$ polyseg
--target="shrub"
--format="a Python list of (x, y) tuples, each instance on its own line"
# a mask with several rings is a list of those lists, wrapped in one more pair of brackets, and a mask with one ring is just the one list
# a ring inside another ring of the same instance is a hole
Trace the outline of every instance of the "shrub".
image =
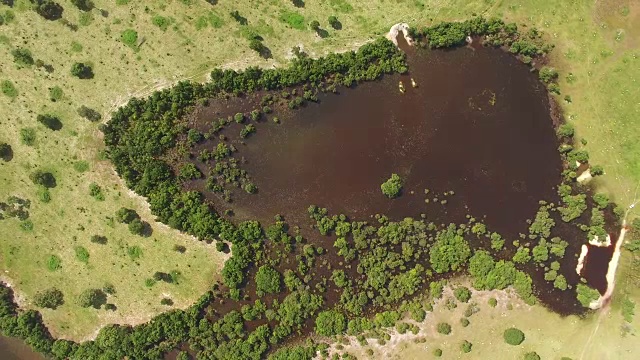
[(516, 328), (509, 328), (504, 331), (503, 336), (506, 343), (514, 346), (519, 345), (525, 340), (525, 334), (520, 330)]
[(92, 307), (98, 309), (104, 304), (106, 303), (106, 294), (100, 289), (85, 289), (79, 296), (77, 300), (77, 304), (84, 308)]
[(92, 1), (90, 0), (71, 0), (72, 4), (76, 6), (79, 9), (86, 12), (90, 11), (95, 7)]
[(593, 176), (599, 176), (604, 174), (604, 170), (602, 166), (600, 165), (594, 165), (590, 167), (590, 174)]
[(399, 175), (393, 173), (390, 178), (381, 185), (381, 190), (383, 194), (390, 198), (395, 198), (400, 194), (403, 184), (402, 180)]
[(468, 302), (471, 297), (471, 292), (468, 288), (464, 287), (459, 287), (454, 290), (454, 295), (458, 301), (464, 302)]
[(488, 301), (489, 306), (492, 306), (490, 307), (495, 308), (497, 305), (497, 299), (492, 297)]
[(558, 77), (558, 74), (556, 70), (552, 68), (548, 67), (545, 66), (540, 69), (539, 73), (539, 77), (543, 82), (548, 83), (556, 81)]
[(437, 332), (441, 334), (447, 335), (451, 333), (451, 328), (450, 324), (443, 322), (437, 324)]
[(57, 183), (54, 175), (48, 172), (44, 172), (40, 170), (36, 170), (36, 171), (29, 175), (30, 180), (35, 184), (48, 188), (53, 188), (57, 186)]
[(461, 344), (461, 351), (462, 349), (463, 353), (467, 353), (471, 352), (473, 344), (471, 343), (466, 340)]
[(161, 304), (162, 305), (169, 306), (173, 305), (174, 302), (171, 299), (167, 298), (163, 298), (163, 300), (162, 298), (160, 302)]
[(128, 228), (131, 234), (138, 235), (143, 235), (145, 231), (145, 223), (144, 223), (139, 219), (134, 219), (128, 224)]
[(34, 304), (39, 307), (43, 308), (47, 308), (55, 310), (56, 308), (64, 303), (64, 297), (62, 292), (53, 286), (52, 288), (37, 292), (34, 296)]
[(29, 146), (33, 146), (35, 143), (36, 137), (36, 133), (35, 129), (31, 128), (23, 128), (21, 129), (20, 130), (20, 140), (22, 144)]
[(583, 307), (589, 307), (590, 303), (596, 300), (600, 297), (600, 293), (596, 290), (584, 284), (580, 283), (576, 287), (577, 299)]
[(95, 110), (83, 105), (77, 109), (77, 111), (78, 115), (92, 122), (96, 122), (100, 120), (102, 118), (100, 113)]
[(0, 84), (0, 88), (2, 93), (6, 96), (12, 98), (14, 98), (18, 96), (18, 92), (14, 84), (9, 80), (3, 80)]
[(557, 134), (562, 137), (570, 138), (574, 136), (575, 132), (575, 128), (571, 124), (567, 123), (564, 123), (558, 127)]
[(106, 244), (108, 240), (107, 239), (105, 236), (99, 235), (93, 235), (92, 237), (91, 235), (90, 241), (93, 243), (102, 244), (102, 245)]
[(138, 39), (138, 34), (135, 30), (131, 29), (127, 29), (122, 32), (121, 37), (122, 42), (126, 45), (134, 48), (137, 43)]
[(100, 186), (95, 183), (91, 183), (89, 186), (89, 192), (90, 196), (100, 201), (104, 201), (105, 199), (104, 195)]
[(94, 75), (92, 67), (87, 64), (78, 62), (77, 62), (72, 65), (71, 70), (71, 74), (76, 77), (80, 79), (91, 79), (95, 76)]
[(265, 293), (278, 293), (281, 288), (281, 274), (277, 270), (272, 267), (268, 265), (262, 265), (258, 270), (255, 277), (255, 281), (257, 286), (257, 291)]
[(55, 255), (50, 255), (47, 259), (46, 264), (47, 262), (47, 269), (50, 271), (56, 271), (62, 268), (62, 260), (59, 256)]
[(76, 259), (87, 264), (90, 256), (89, 253), (86, 248), (85, 248), (81, 246), (77, 246), (74, 248)]
[(137, 214), (135, 210), (130, 209), (126, 208), (123, 207), (118, 210), (115, 215), (116, 219), (119, 223), (124, 223), (128, 224), (132, 222), (133, 220), (138, 219), (139, 219), (139, 215)]
[(331, 27), (337, 30), (341, 29), (342, 27), (341, 23), (340, 22), (337, 18), (337, 17), (332, 15), (328, 17), (328, 22)]
[(61, 129), (62, 129), (62, 123), (58, 117), (54, 115), (46, 114), (40, 114), (38, 115), (37, 116), (37, 121), (42, 124), (46, 127), (51, 130), (57, 131)]
[(529, 352), (524, 355), (524, 360), (539, 360), (541, 359), (539, 355), (535, 352)]
[(440, 348), (435, 348), (437, 349), (434, 349), (433, 353), (435, 357), (441, 357), (443, 352)]
[(315, 332), (320, 335), (327, 336), (331, 336), (341, 334), (346, 330), (347, 326), (346, 318), (343, 314), (333, 310), (329, 310), (320, 312), (317, 317), (315, 323)]
[(11, 54), (16, 64), (22, 67), (25, 67), (32, 66), (35, 62), (31, 53), (30, 50), (23, 48), (17, 48), (13, 50), (12, 49)]
[(61, 100), (64, 94), (62, 88), (58, 87), (60, 86), (56, 86), (54, 87), (49, 89), (50, 100), (55, 102)]
[(53, 21), (62, 18), (62, 14), (64, 9), (61, 5), (51, 0), (32, 0), (33, 3), (35, 3), (34, 10), (42, 17), (47, 20)]
[(470, 322), (466, 317), (462, 317), (464, 318), (461, 318), (460, 322), (463, 327), (467, 327), (470, 323)]

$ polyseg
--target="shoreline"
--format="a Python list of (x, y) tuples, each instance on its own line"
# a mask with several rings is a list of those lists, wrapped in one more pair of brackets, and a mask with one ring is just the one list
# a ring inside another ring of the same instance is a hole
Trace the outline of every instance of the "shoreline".
[(588, 307), (592, 309), (597, 309), (601, 308), (608, 303), (612, 296), (615, 288), (615, 276), (618, 265), (621, 255), (621, 248), (624, 241), (625, 234), (628, 230), (626, 224), (626, 219), (624, 219), (622, 225), (619, 237), (615, 247), (614, 252), (610, 261), (608, 267), (606, 275), (607, 285), (607, 289), (604, 295), (602, 295), (596, 300), (592, 302)]
[(413, 46), (414, 41), (409, 35), (409, 25), (406, 23), (399, 23), (392, 26), (386, 36), (386, 38), (393, 42), (397, 47), (398, 45), (397, 37), (400, 32), (402, 32), (404, 37), (406, 41), (409, 46)]

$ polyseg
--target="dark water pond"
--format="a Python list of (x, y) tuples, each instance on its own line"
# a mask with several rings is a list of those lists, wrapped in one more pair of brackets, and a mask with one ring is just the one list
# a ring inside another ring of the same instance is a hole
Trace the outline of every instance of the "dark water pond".
[(29, 346), (19, 339), (15, 338), (6, 337), (0, 336), (0, 359), (5, 360), (44, 360), (43, 356), (33, 351)]
[[(465, 215), (486, 216), (486, 222), (495, 230), (513, 238), (524, 229), (525, 220), (535, 214), (540, 199), (553, 199), (557, 197), (554, 187), (560, 182), (561, 164), (545, 89), (527, 67), (508, 54), (494, 49), (478, 48), (425, 52), (410, 58), (410, 75), (388, 76), (379, 82), (363, 84), (354, 89), (343, 90), (341, 95), (320, 95), (320, 104), (312, 104), (283, 117), (283, 124), (261, 123), (256, 134), (239, 148), (239, 154), (249, 162), (244, 166), (259, 187), (259, 193), (251, 195), (236, 193), (233, 206), (239, 218), (257, 218), (268, 222), (276, 213), (283, 214), (292, 223), (306, 223), (306, 208), (311, 204), (327, 207), (333, 213), (344, 213), (355, 219), (365, 219), (376, 213), (385, 214), (394, 220), (426, 213), (429, 218), (445, 222), (464, 222)], [(380, 192), (380, 186), (394, 172), (405, 180), (403, 195), (390, 201)], [(398, 92), (398, 81), (405, 83), (406, 93)], [(410, 78), (416, 79), (418, 87), (412, 88)], [(454, 195), (445, 197), (441, 194), (454, 190)]]

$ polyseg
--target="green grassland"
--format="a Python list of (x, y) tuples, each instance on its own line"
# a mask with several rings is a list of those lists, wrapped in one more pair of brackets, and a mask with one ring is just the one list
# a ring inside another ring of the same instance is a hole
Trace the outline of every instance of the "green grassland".
[[(350, 49), (385, 33), (392, 24), (402, 21), (417, 25), (467, 18), (473, 14), (494, 15), (542, 29), (549, 41), (556, 45), (551, 59), (561, 72), (562, 95), (558, 97), (571, 122), (576, 125), (579, 137), (585, 138), (593, 162), (603, 165), (607, 174), (596, 184), (624, 206), (632, 202), (640, 177), (640, 132), (635, 130), (640, 119), (640, 49), (640, 6), (632, 1), (600, 1), (594, 6), (581, 1), (551, 2), (547, 0), (507, 1), (419, 1), (368, 1), (342, 0), (308, 1), (301, 9), (284, 0), (232, 2), (221, 0), (215, 6), (201, 0), (161, 1), (95, 1), (96, 9), (84, 14), (68, 1), (59, 1), (65, 7), (63, 17), (79, 27), (76, 32), (58, 21), (46, 21), (29, 9), (27, 0), (18, 0), (12, 9), (0, 4), (0, 14), (6, 19), (0, 27), (0, 81), (10, 80), (18, 94), (0, 95), (0, 141), (11, 144), (15, 157), (8, 163), (0, 161), (0, 202), (12, 195), (30, 199), (33, 230), (25, 232), (16, 219), (0, 220), (0, 268), (17, 290), (25, 306), (30, 308), (35, 292), (55, 285), (65, 294), (66, 303), (57, 310), (43, 310), (44, 319), (54, 335), (78, 340), (92, 336), (99, 325), (109, 322), (132, 323), (142, 321), (168, 307), (160, 305), (160, 299), (169, 294), (177, 306), (187, 306), (211, 285), (225, 258), (210, 245), (201, 244), (153, 222), (144, 201), (129, 192), (104, 158), (99, 124), (82, 119), (75, 111), (82, 104), (100, 111), (103, 118), (132, 96), (143, 96), (183, 78), (204, 81), (212, 67), (241, 68), (251, 65), (283, 67), (291, 56), (291, 47), (300, 46), (312, 56)], [(81, 309), (73, 299), (85, 288), (102, 286), (106, 281), (114, 284), (118, 293), (109, 301), (117, 304), (117, 311)], [(134, 208), (153, 226), (153, 236), (146, 238), (130, 235), (125, 225), (112, 223), (109, 218), (122, 206)], [(27, 177), (35, 168), (53, 172), (59, 185), (51, 191), (51, 203), (38, 201), (38, 188)], [(19, 47), (30, 49), (34, 57), (55, 68), (51, 74), (35, 66), (18, 68), (10, 51)], [(179, 284), (144, 285), (152, 272), (178, 270), (182, 273)], [(274, 58), (265, 60), (248, 47), (251, 34), (260, 34)], [(73, 62), (91, 63), (96, 77), (87, 81), (70, 76)], [(52, 131), (35, 122), (37, 114), (58, 114), (63, 124), (61, 131)], [(29, 146), (20, 143), (20, 129), (36, 129), (35, 145)], [(104, 190), (104, 202), (89, 196), (89, 184), (95, 182)], [(316, 19), (329, 35), (322, 39), (306, 25)], [(77, 260), (74, 247), (83, 245), (90, 254), (87, 264)], [(61, 269), (52, 272), (46, 268), (50, 254), (62, 259)], [(337, 15), (343, 29), (334, 31), (326, 21), (329, 15)], [(137, 32), (137, 40), (126, 45), (121, 34), (130, 29)], [(108, 239), (106, 246), (89, 242), (91, 235), (105, 235)], [(229, 15), (236, 9), (248, 22), (242, 26)], [(143, 253), (133, 260), (127, 249), (137, 245)], [(61, 87), (62, 97), (51, 101), (51, 88)], [(184, 244), (188, 249), (184, 255), (173, 251), (174, 244)], [(565, 94), (571, 96), (571, 104), (563, 100)]]
[[(625, 324), (618, 304), (614, 304), (608, 310), (581, 318), (576, 316), (562, 317), (547, 310), (541, 306), (529, 306), (523, 303), (513, 294), (501, 291), (475, 293), (469, 302), (478, 304), (479, 311), (471, 316), (464, 316), (469, 304), (458, 302), (455, 309), (446, 308), (445, 301), (440, 300), (432, 312), (427, 314), (425, 321), (419, 324), (420, 332), (416, 335), (409, 333), (402, 335), (395, 333), (387, 343), (381, 347), (376, 339), (367, 339), (368, 344), (363, 346), (353, 339), (338, 353), (350, 353), (360, 359), (375, 359), (384, 358), (399, 360), (438, 359), (434, 354), (435, 349), (442, 349), (442, 359), (523, 359), (525, 353), (535, 352), (543, 359), (558, 359), (565, 357), (572, 359), (594, 360), (603, 359), (633, 359), (640, 349), (633, 332), (622, 332), (622, 325)], [(525, 340), (522, 344), (515, 346), (507, 344), (503, 338), (503, 331), (512, 326), (525, 332)], [(439, 322), (445, 322), (451, 325), (452, 331), (448, 336), (437, 332), (436, 327)], [(463, 353), (459, 346), (466, 340), (473, 344), (471, 353)], [(491, 307), (487, 301), (492, 297), (497, 299), (497, 307)], [(467, 318), (470, 324), (466, 327), (461, 324), (461, 318)], [(630, 326), (637, 328), (640, 322), (636, 317)], [(454, 296), (445, 292), (444, 299)], [(366, 352), (373, 349), (373, 354)]]

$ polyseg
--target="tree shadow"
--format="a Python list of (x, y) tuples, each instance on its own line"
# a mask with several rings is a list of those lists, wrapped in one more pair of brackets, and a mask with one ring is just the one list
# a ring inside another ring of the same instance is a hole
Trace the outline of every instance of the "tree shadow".
[(329, 34), (327, 30), (321, 28), (317, 28), (316, 31), (317, 35), (322, 38), (325, 38), (329, 36)]
[(303, 0), (292, 0), (293, 5), (298, 8), (304, 8), (305, 6), (305, 4)]
[(331, 22), (331, 27), (336, 30), (341, 30), (343, 27), (342, 23), (338, 20), (337, 20), (332, 23)]
[(238, 11), (237, 10), (230, 12), (230, 16), (234, 18), (234, 20), (238, 22), (241, 25), (247, 25), (248, 23), (248, 22), (247, 18), (240, 15)]
[(11, 146), (7, 144), (0, 144), (0, 159), (5, 160), (3, 161), (8, 162), (13, 159), (14, 154), (13, 150)]
[(147, 222), (142, 222), (143, 224), (143, 229), (141, 235), (141, 236), (146, 237), (150, 237), (153, 233), (153, 229), (149, 223)]

